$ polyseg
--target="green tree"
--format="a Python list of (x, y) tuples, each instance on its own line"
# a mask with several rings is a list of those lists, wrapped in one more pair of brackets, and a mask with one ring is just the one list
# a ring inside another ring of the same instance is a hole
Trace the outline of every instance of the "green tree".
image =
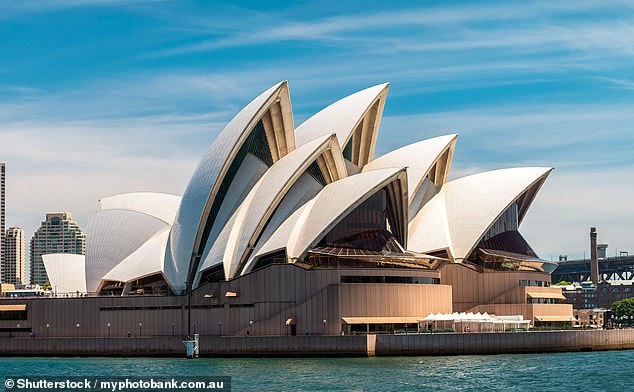
[(47, 290), (51, 289), (51, 285), (49, 281), (46, 281), (41, 287), (42, 290)]
[(630, 319), (634, 319), (634, 298), (628, 298), (620, 300), (613, 303), (612, 308), (613, 314), (614, 312), (615, 317), (621, 317), (626, 316)]
[(566, 281), (561, 281), (553, 285), (556, 286), (567, 286), (571, 285), (571, 283)]

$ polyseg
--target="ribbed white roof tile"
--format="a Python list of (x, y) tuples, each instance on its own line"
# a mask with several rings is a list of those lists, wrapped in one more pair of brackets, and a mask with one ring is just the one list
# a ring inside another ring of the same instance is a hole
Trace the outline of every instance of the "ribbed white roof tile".
[(447, 222), (447, 218), (444, 193), (442, 191), (426, 203), (409, 224), (409, 229), (408, 248), (414, 251), (424, 253), (440, 250), (445, 250), (452, 251), (450, 230)]
[[(169, 280), (175, 285), (174, 289), (180, 291), (185, 289), (189, 267), (198, 232), (206, 221), (205, 210), (212, 204), (215, 197), (215, 192), (238, 151), (258, 119), (275, 100), (282, 94), (288, 95), (287, 83), (283, 81), (267, 90), (252, 101), (238, 113), (225, 127), (214, 140), (203, 157), (195, 171), (186, 189), (170, 235), (165, 263), (165, 272)], [(294, 149), (294, 141), (291, 141), (290, 149)]]
[(414, 199), (416, 191), (425, 177), (433, 166), (447, 149), (454, 148), (457, 137), (457, 134), (452, 134), (428, 139), (402, 147), (378, 157), (364, 166), (363, 172), (384, 168), (397, 167), (407, 167), (408, 179), (408, 193), (410, 201)]
[(211, 267), (219, 262), (219, 256), (224, 260), (226, 276), (230, 278), (236, 274), (240, 261), (247, 250), (254, 247), (256, 243), (250, 243), (264, 230), (264, 226), (286, 194), (297, 180), (314, 161), (328, 148), (336, 149), (335, 158), (339, 167), (339, 175), (345, 175), (345, 166), (340, 154), (337, 140), (334, 135), (326, 135), (299, 147), (275, 163), (260, 179), (243, 200), (231, 219), (219, 235), (210, 252), (211, 257), (206, 257), (204, 261), (199, 268), (201, 272)]
[(296, 226), (299, 228), (305, 221), (307, 214), (311, 212), (312, 206), (316, 201), (316, 197), (315, 197), (294, 211), (279, 227), (264, 244), (254, 255), (252, 259), (274, 252), (281, 250), (287, 247), (289, 241), (292, 236)]
[(103, 281), (110, 281), (127, 282), (163, 272), (163, 267), (165, 250), (169, 234), (169, 229), (165, 228), (144, 243), (135, 251), (118, 264), (103, 277)]
[(223, 259), (225, 252), (227, 243), (231, 234), (231, 228), (234, 227), (237, 216), (234, 214), (229, 220), (223, 229), (219, 234), (202, 261), (201, 262), (198, 273), (194, 277), (193, 287), (196, 287), (199, 283), (203, 272), (208, 269), (223, 263)]
[[(247, 248), (255, 246), (254, 237), (264, 229), (264, 225), (290, 188), (309, 166), (326, 148), (336, 148), (338, 153), (337, 138), (333, 135), (327, 135), (314, 140), (301, 146), (274, 164), (264, 175), (253, 188), (236, 212), (236, 220), (231, 230), (231, 234), (228, 241), (224, 259), (226, 276), (232, 278), (237, 272), (238, 264)], [(338, 159), (341, 174), (345, 174), (345, 166), (341, 155), (335, 155)]]
[(54, 292), (61, 294), (86, 293), (85, 256), (74, 254), (49, 254), (41, 256), (51, 285)]
[(241, 275), (249, 272), (253, 269), (255, 260), (254, 255), (259, 253), (260, 250), (272, 236), (292, 214), (296, 210), (304, 205), (314, 198), (324, 187), (308, 173), (304, 173), (297, 181), (285, 196), (268, 223), (260, 238), (257, 242), (251, 255), (245, 266), (240, 272)]
[(102, 210), (115, 209), (122, 209), (135, 211), (147, 214), (154, 217), (162, 220), (170, 225), (173, 223), (182, 198), (179, 196), (169, 194), (146, 192), (137, 192), (133, 193), (128, 193), (110, 196), (100, 199), (100, 205)]
[(269, 241), (259, 250), (258, 254), (262, 255), (285, 247), (287, 251), (287, 256), (292, 259), (302, 257), (309, 248), (313, 246), (333, 227), (350, 212), (369, 197), (400, 176), (406, 181), (403, 168), (392, 169), (382, 169), (347, 177), (328, 185), (313, 199), (289, 217), (271, 237)]
[[(427, 252), (438, 250), (444, 246), (448, 248), (453, 258), (458, 261), (467, 257), (490, 227), (509, 206), (529, 190), (542, 185), (552, 168), (542, 167), (525, 167), (490, 171), (468, 176), (446, 183), (438, 195), (425, 205), (410, 224), (409, 248), (414, 251)], [(519, 207), (525, 211), (529, 205)], [(532, 199), (524, 201), (530, 205)]]
[[(221, 208), (216, 216), (216, 221), (210, 230), (209, 238), (201, 256), (201, 262), (211, 260), (208, 256), (210, 252), (219, 252), (219, 246), (223, 247), (226, 243), (226, 238), (221, 240), (223, 230), (232, 227), (232, 218), (240, 206), (251, 190), (265, 174), (269, 168), (258, 158), (251, 154), (247, 154), (238, 171), (235, 179), (228, 188)], [(201, 264), (199, 263), (198, 270), (201, 271)]]
[(87, 289), (90, 293), (96, 291), (103, 276), (137, 249), (157, 233), (170, 227), (165, 222), (149, 215), (129, 210), (100, 210), (88, 216), (86, 252), (86, 271)]
[[(359, 123), (363, 118), (368, 109), (380, 98), (385, 96), (389, 87), (389, 83), (384, 83), (363, 90), (348, 96), (328, 106), (305, 121), (301, 125), (296, 128), (296, 142), (298, 146), (325, 135), (336, 133), (341, 148), (344, 148)], [(367, 140), (368, 144), (375, 143), (376, 140)], [(371, 153), (375, 149), (371, 146)]]

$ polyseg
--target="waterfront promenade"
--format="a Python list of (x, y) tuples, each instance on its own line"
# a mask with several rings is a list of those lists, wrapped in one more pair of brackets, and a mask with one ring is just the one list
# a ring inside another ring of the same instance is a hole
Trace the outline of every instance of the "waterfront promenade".
[[(234, 337), (200, 336), (200, 356), (382, 356), (488, 354), (565, 352), (634, 349), (634, 329), (614, 329), (616, 330), (546, 331), (492, 333), (457, 333), (390, 335), (308, 336), (280, 336)], [(179, 337), (134, 337), (130, 338), (82, 337), (78, 338), (14, 337), (2, 337), (0, 341), (0, 356), (184, 356), (184, 345)]]

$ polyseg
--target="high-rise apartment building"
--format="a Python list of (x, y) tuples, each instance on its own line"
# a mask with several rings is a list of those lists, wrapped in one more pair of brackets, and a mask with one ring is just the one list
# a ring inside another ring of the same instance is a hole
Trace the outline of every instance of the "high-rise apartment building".
[(3, 244), (3, 240), (5, 232), (5, 164), (0, 162), (0, 276), (4, 275), (2, 274), (2, 268), (4, 268)]
[(12, 284), (22, 284), (26, 283), (26, 258), (25, 237), (23, 229), (12, 227), (6, 230), (4, 241), (4, 259), (2, 269), (2, 282)]
[(46, 213), (46, 219), (35, 232), (30, 242), (30, 283), (35, 284), (42, 285), (48, 281), (48, 278), (42, 258), (44, 254), (60, 253), (85, 254), (86, 237), (77, 224), (73, 219), (71, 214), (67, 212)]

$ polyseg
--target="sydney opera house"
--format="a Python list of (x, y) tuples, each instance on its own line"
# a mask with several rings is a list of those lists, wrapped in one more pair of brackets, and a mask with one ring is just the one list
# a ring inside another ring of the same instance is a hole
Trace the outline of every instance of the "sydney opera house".
[(86, 256), (54, 254), (43, 257), (55, 295), (44, 299), (0, 299), (1, 306), (11, 306), (11, 316), (0, 317), (0, 327), (19, 326), (41, 336), (208, 335), (276, 335), (386, 332), (413, 325), (431, 313), (484, 312), (501, 316), (520, 315), (538, 325), (570, 321), (572, 306), (563, 304), (561, 290), (550, 286), (550, 275), (555, 265), (539, 258), (518, 230), (530, 206), (552, 169), (547, 167), (527, 167), (490, 171), (448, 181), (457, 134), (426, 139), (375, 158), (375, 147), (389, 84), (374, 86), (334, 102), (295, 128), (287, 82), (278, 83), (248, 103), (214, 139), (192, 176), (182, 196), (153, 193), (129, 193), (100, 199), (100, 209), (88, 218)]

